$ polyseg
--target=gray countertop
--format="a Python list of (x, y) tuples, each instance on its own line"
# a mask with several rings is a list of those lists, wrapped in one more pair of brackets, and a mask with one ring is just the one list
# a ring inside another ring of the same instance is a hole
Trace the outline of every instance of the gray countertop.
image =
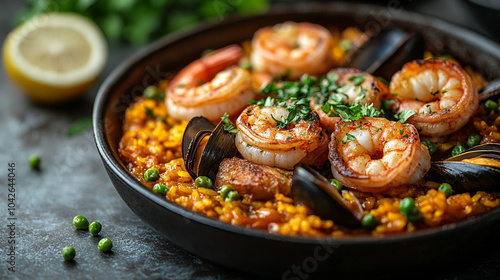
[[(65, 136), (65, 130), (78, 119), (91, 116), (93, 102), (99, 83), (83, 97), (64, 106), (52, 107), (40, 106), (29, 101), (7, 79), (2, 68), (0, 76), (0, 167), (1, 188), (0, 193), (0, 218), (3, 224), (15, 223), (14, 235), (15, 243), (15, 273), (8, 270), (9, 237), (12, 233), (7, 226), (2, 226), (0, 241), (0, 279), (60, 278), (117, 279), (141, 278), (195, 279), (251, 279), (252, 277), (211, 263), (184, 251), (150, 228), (131, 212), (114, 189), (105, 172), (94, 143), (91, 130), (73, 137)], [(500, 271), (500, 242), (494, 242), (491, 248), (472, 260), (469, 265), (446, 269), (433, 275), (437, 279), (461, 279), (476, 278), (493, 279)], [(103, 226), (100, 236), (110, 238), (114, 244), (112, 253), (105, 254), (96, 249), (100, 238), (91, 236), (89, 232), (76, 230), (71, 223), (74, 215), (85, 215), (90, 221), (99, 220)], [(110, 48), (110, 57), (104, 76), (138, 48), (112, 44)], [(4, 38), (10, 30), (10, 18), (20, 4), (15, 1), (3, 1), (0, 13), (0, 37)], [(15, 163), (15, 211), (14, 220), (8, 220), (7, 184), (9, 163)], [(435, 15), (436, 5), (455, 5), (447, 1), (424, 1), (418, 8), (416, 3), (402, 1), (402, 6)], [(77, 252), (75, 262), (65, 262), (61, 256), (61, 249), (66, 246), (73, 246)], [(26, 161), (33, 152), (42, 157), (41, 171), (32, 171)], [(494, 37), (481, 27), (476, 27), (478, 31)], [(453, 8), (460, 11), (460, 5)]]

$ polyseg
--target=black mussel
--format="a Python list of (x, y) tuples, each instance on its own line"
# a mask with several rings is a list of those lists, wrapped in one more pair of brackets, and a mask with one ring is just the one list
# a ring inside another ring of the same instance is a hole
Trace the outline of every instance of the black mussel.
[(390, 80), (393, 74), (402, 68), (403, 65), (409, 61), (422, 58), (425, 50), (425, 39), (419, 34), (409, 34), (397, 28), (388, 28), (381, 30), (372, 36), (353, 56), (351, 60), (347, 63), (346, 67), (359, 69), (366, 72), (370, 73), (375, 76), (380, 76), (386, 80)]
[(481, 101), (482, 101), (495, 97), (499, 97), (500, 95), (500, 79), (498, 79), (490, 82), (489, 82), (487, 86), (479, 92), (479, 96)]
[(292, 180), (291, 195), (295, 202), (305, 205), (311, 209), (314, 214), (324, 219), (329, 219), (333, 221), (337, 224), (349, 227), (359, 227), (364, 213), (358, 200), (351, 204), (347, 202), (337, 190), (331, 184), (328, 180), (310, 166), (303, 164), (299, 164), (295, 169)]
[[(439, 161), (433, 162), (429, 171), (426, 176), (430, 180), (438, 182), (448, 183), (452, 186), (455, 193), (459, 193), (481, 191), (500, 191), (500, 144), (491, 143), (476, 146), (456, 156), (447, 159), (443, 161)], [(468, 162), (462, 160), (472, 160)]]
[(224, 130), (224, 122), (221, 121), (217, 126), (204, 117), (194, 117), (188, 124), (184, 133), (182, 141), (182, 151), (185, 167), (189, 174), (194, 178), (201, 176), (206, 176), (215, 181), (219, 166), (224, 158), (230, 158), (237, 155), (238, 151), (235, 145), (235, 134), (228, 132)]

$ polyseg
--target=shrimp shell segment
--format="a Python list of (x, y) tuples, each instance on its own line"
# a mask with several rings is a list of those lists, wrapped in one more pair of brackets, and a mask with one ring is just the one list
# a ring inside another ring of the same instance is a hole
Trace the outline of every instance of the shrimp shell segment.
[(285, 22), (274, 26), (264, 27), (256, 32), (252, 41), (252, 49), (251, 60), (253, 69), (257, 72), (264, 72), (273, 76), (288, 74), (288, 78), (292, 79), (296, 79), (304, 74), (315, 75), (320, 75), (326, 73), (333, 65), (333, 58), (332, 54), (333, 40), (329, 31), (323, 27), (315, 24), (307, 23), (303, 23)]
[(187, 121), (193, 117), (202, 115), (214, 122), (218, 122), (225, 112), (231, 115), (235, 114), (245, 107), (248, 101), (254, 98), (251, 75), (247, 70), (235, 65), (242, 56), (242, 51), (240, 47), (236, 46), (230, 46), (214, 52), (193, 62), (181, 71), (173, 80), (166, 92), (166, 105), (170, 116)]
[(417, 130), (413, 125), (404, 124), (387, 120), (383, 118), (373, 118), (367, 117), (357, 121), (349, 122), (340, 121), (335, 124), (335, 129), (332, 134), (329, 146), (329, 159), (332, 165), (332, 172), (335, 178), (347, 186), (365, 192), (381, 192), (388, 189), (418, 182), (430, 168), (430, 158), (427, 148), (421, 144)]
[(282, 106), (265, 107), (261, 107), (254, 105), (246, 108), (237, 119), (236, 124), (239, 131), (236, 136), (236, 146), (238, 150), (244, 158), (255, 163), (288, 169), (292, 169), (297, 163), (302, 162), (314, 165), (321, 165), (327, 160), (328, 138), (319, 125), (319, 117), (313, 112), (315, 121), (304, 121), (302, 118), (298, 123), (294, 123), (285, 128), (281, 128), (277, 127), (277, 122), (273, 119), (279, 119), (283, 116), (287, 116), (288, 112)]
[(413, 110), (418, 113), (409, 118), (408, 122), (415, 125), (422, 135), (443, 136), (457, 131), (467, 123), (476, 111), (478, 107), (479, 98), (477, 90), (470, 77), (460, 66), (445, 60), (415, 60), (404, 65), (402, 69), (393, 76), (390, 83), (390, 92), (395, 95), (399, 107), (398, 111)]

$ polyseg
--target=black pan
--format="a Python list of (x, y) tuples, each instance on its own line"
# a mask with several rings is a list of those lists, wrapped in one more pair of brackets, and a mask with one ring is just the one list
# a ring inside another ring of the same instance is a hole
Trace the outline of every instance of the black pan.
[(460, 61), (479, 70), (490, 80), (500, 77), (500, 49), (498, 45), (472, 32), (437, 19), (404, 11), (397, 7), (384, 8), (375, 6), (337, 3), (327, 4), (316, 4), (308, 3), (274, 11), (267, 14), (247, 17), (231, 18), (219, 23), (206, 24), (189, 32), (167, 37), (148, 46), (118, 67), (103, 83), (96, 98), (93, 116), (95, 139), (98, 150), (114, 186), (125, 202), (140, 218), (175, 244), (196, 255), (222, 265), (250, 273), (286, 279), (307, 279), (311, 276), (318, 277), (348, 275), (365, 271), (378, 272), (399, 271), (408, 269), (420, 271), (465, 258), (466, 247), (473, 247), (474, 242), (479, 242), (500, 217), (500, 207), (476, 218), (457, 223), (409, 234), (392, 235), (381, 237), (356, 237), (321, 239), (281, 236), (230, 225), (194, 213), (155, 194), (142, 185), (131, 176), (118, 156), (117, 148), (121, 133), (121, 123), (126, 109), (146, 86), (157, 82), (197, 58), (203, 50), (217, 48), (251, 39), (252, 35), (258, 28), (289, 20), (314, 22), (324, 26), (341, 28), (356, 26), (363, 30), (375, 31), (385, 27), (394, 26), (423, 34), (430, 50), (435, 53), (451, 54)]

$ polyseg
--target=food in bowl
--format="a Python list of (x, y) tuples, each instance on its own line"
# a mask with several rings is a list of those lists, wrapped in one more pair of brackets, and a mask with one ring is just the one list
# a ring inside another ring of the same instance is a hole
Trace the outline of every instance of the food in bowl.
[[(217, 50), (189, 64), (174, 77), (146, 90), (126, 111), (119, 149), (120, 156), (133, 176), (150, 189), (167, 189), (166, 199), (211, 218), (233, 224), (285, 235), (324, 236), (374, 235), (409, 232), (468, 219), (500, 205), (500, 195), (491, 186), (492, 178), (500, 178), (494, 143), (500, 142), (498, 131), (500, 116), (491, 99), (483, 103), (478, 92), (486, 84), (480, 75), (471, 69), (464, 70), (456, 61), (436, 58), (428, 54), (422, 59), (408, 62), (391, 80), (388, 87), (385, 81), (361, 70), (341, 68), (349, 58), (369, 37), (351, 27), (341, 32), (331, 31), (315, 24), (288, 22), (257, 31), (252, 41)], [(348, 223), (317, 214), (313, 203), (305, 203), (295, 196), (301, 187), (298, 169), (305, 164), (315, 168), (312, 174), (321, 182), (328, 180), (330, 191), (341, 197), (340, 204), (351, 213), (357, 223)], [(473, 188), (467, 189), (450, 172), (456, 170), (466, 173)], [(472, 152), (478, 156), (464, 159), (473, 162), (441, 161), (455, 154), (464, 156)], [(477, 151), (460, 153), (469, 146)]]

